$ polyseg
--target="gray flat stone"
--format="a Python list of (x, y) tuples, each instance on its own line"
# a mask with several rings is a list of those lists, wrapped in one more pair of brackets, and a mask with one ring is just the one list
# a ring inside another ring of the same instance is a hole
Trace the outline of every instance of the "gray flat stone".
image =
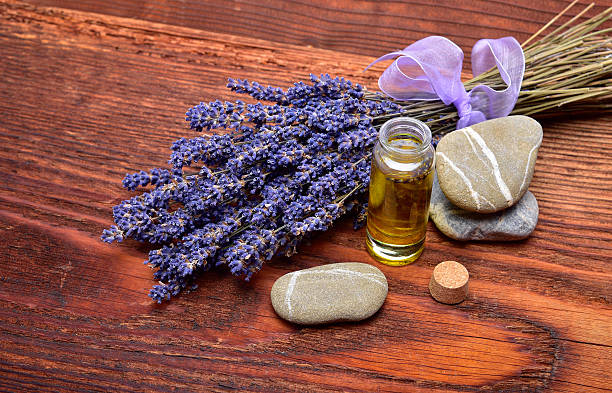
[(310, 325), (344, 321), (357, 321), (365, 319), (374, 314), (383, 304), (388, 292), (387, 280), (382, 272), (374, 266), (362, 263), (335, 263), (297, 271), (286, 274), (279, 278), (274, 284), (271, 291), (271, 300), (275, 311), (282, 318), (288, 321), (299, 324)]
[(532, 178), (538, 150), (541, 144), (543, 134), (541, 125), (533, 119), (525, 116), (511, 116), (503, 118), (493, 119), (449, 133), (439, 141), (436, 152), (436, 167), (441, 188), (448, 199), (455, 205), (466, 210), (483, 213), (496, 212), (507, 208), (519, 201), (528, 188)]
[(537, 200), (531, 192), (527, 191), (517, 204), (501, 212), (485, 214), (470, 212), (456, 207), (446, 198), (439, 185), (438, 180), (435, 176), (430, 205), (430, 217), (438, 229), (452, 239), (465, 241), (470, 240), (510, 241), (524, 239), (532, 233), (537, 223), (539, 211)]

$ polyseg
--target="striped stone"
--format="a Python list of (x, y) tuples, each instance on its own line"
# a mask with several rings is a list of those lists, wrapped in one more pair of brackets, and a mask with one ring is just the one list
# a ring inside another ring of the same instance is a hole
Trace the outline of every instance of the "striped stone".
[(282, 318), (288, 321), (299, 324), (310, 325), (344, 321), (357, 321), (365, 319), (374, 314), (383, 304), (388, 291), (387, 281), (383, 273), (374, 266), (362, 263), (336, 263), (297, 271), (286, 274), (278, 279), (274, 284), (271, 291), (271, 299), (274, 310)]
[(440, 187), (451, 203), (465, 210), (482, 213), (496, 212), (507, 208), (518, 202), (527, 190), (532, 178), (538, 150), (542, 141), (542, 126), (535, 120), (526, 116), (509, 116), (487, 121), (449, 133), (439, 141), (436, 152), (436, 166)]

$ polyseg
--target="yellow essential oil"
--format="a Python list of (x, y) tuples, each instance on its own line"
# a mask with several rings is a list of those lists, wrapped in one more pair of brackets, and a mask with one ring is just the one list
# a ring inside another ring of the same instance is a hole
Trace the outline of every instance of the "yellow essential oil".
[(434, 152), (431, 143), (431, 132), (425, 124), (415, 119), (402, 117), (390, 120), (381, 127), (378, 142), (374, 148), (370, 178), (366, 244), (369, 252), (379, 262), (391, 265), (407, 265), (419, 257), (424, 248), (434, 170)]

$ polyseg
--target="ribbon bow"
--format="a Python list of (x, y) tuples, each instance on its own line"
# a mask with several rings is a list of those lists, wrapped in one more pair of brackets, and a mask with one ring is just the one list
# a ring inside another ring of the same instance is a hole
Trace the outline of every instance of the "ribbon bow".
[(398, 57), (381, 75), (378, 82), (381, 91), (390, 97), (400, 100), (434, 100), (439, 99), (447, 105), (453, 104), (457, 109), (459, 117), (457, 130), (485, 120), (508, 115), (513, 109), (519, 94), (525, 67), (524, 55), (520, 45), (512, 36), (498, 39), (482, 39), (475, 44), (472, 50), (472, 70), (475, 77), (496, 66), (507, 86), (505, 90), (497, 91), (488, 86), (482, 84), (475, 87), (468, 93), (461, 81), (462, 64), (464, 55), (462, 50), (447, 38), (439, 36), (430, 36), (414, 43), (402, 50), (387, 54), (374, 61), (366, 69), (381, 61)]

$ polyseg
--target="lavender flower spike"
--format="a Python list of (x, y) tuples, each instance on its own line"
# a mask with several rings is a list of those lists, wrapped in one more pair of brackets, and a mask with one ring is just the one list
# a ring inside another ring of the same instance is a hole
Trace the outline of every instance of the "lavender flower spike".
[(168, 169), (158, 168), (126, 175), (122, 183), (130, 192), (144, 186), (145, 191), (122, 202), (113, 208), (114, 225), (103, 231), (101, 239), (109, 243), (130, 238), (158, 245), (149, 255), (146, 264), (154, 270), (153, 277), (157, 282), (148, 294), (155, 302), (162, 302), (196, 287), (197, 276), (213, 268), (224, 269), (249, 281), (261, 268), (266, 261), (282, 253), (290, 255), (296, 251), (301, 241), (315, 232), (327, 230), (344, 215), (354, 209), (363, 218), (369, 177), (370, 151), (376, 139), (379, 119), (402, 111), (398, 104), (367, 93), (363, 87), (346, 79), (323, 74), (311, 76), (309, 81), (296, 83), (285, 89), (239, 79), (229, 79), (227, 86), (230, 90), (261, 102), (225, 101), (200, 102), (184, 114), (189, 127), (198, 132), (206, 132), (190, 139), (180, 138), (172, 145)]

